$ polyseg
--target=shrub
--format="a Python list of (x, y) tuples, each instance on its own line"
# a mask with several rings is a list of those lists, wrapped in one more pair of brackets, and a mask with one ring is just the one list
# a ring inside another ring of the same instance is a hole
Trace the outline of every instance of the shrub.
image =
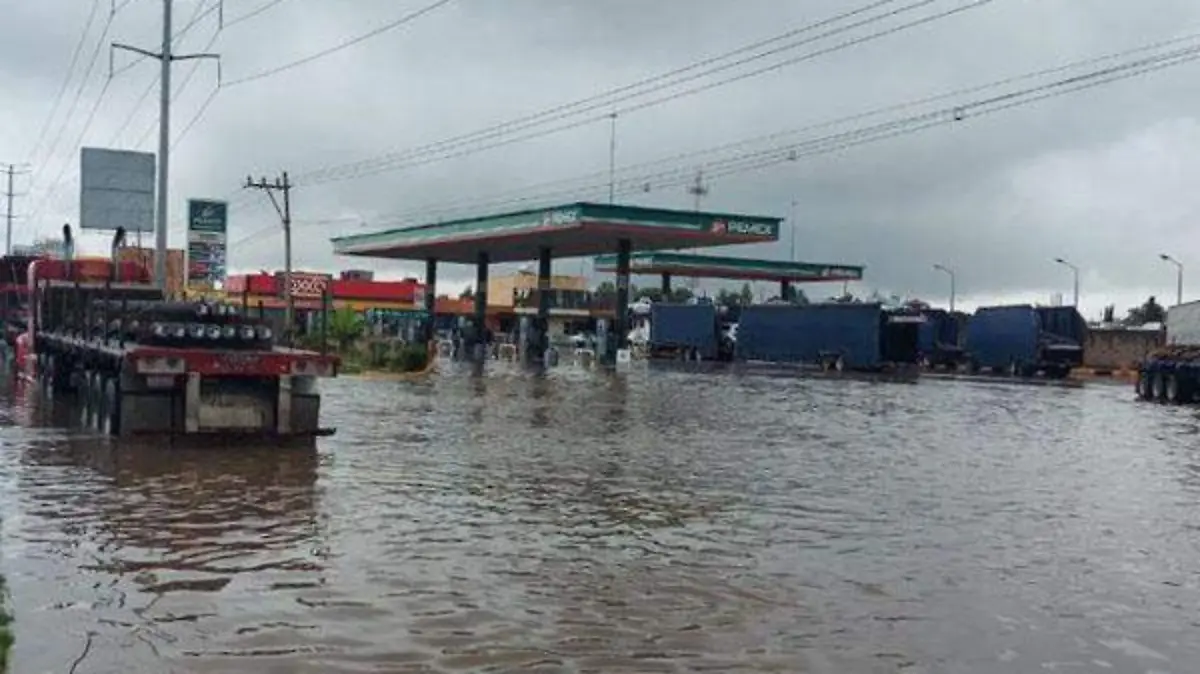
[(429, 362), (429, 353), (426, 345), (419, 343), (397, 345), (394, 350), (391, 365), (392, 370), (403, 372), (415, 372), (424, 370)]
[(0, 575), (0, 674), (8, 672), (9, 666), (9, 658), (14, 639), (11, 629), (12, 617), (8, 610), (8, 596), (4, 579)]

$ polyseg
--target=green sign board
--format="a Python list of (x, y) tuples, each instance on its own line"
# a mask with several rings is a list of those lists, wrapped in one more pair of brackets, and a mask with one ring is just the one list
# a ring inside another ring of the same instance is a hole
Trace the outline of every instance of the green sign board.
[(227, 230), (227, 213), (228, 207), (227, 203), (222, 201), (200, 200), (188, 200), (188, 232), (208, 232), (225, 234)]
[(215, 284), (224, 281), (226, 274), (226, 243), (228, 220), (228, 204), (222, 201), (193, 199), (188, 201), (188, 220), (187, 243), (188, 270), (187, 277), (189, 285), (211, 287)]

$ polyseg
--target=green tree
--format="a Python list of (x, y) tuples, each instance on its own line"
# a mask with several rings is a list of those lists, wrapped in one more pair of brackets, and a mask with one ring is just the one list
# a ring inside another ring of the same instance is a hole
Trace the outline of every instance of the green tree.
[(688, 287), (676, 287), (671, 290), (670, 301), (681, 304), (693, 299), (694, 293)]
[(468, 285), (460, 292), (459, 297), (461, 299), (474, 299), (474, 291), (472, 285)]
[(595, 292), (595, 295), (602, 297), (615, 297), (616, 293), (616, 285), (611, 281), (604, 281), (597, 285)]
[(632, 301), (637, 301), (643, 299), (648, 299), (651, 301), (656, 302), (663, 301), (663, 296), (660, 288), (650, 287), (645, 288), (638, 288), (633, 294)]
[(363, 335), (365, 327), (365, 322), (360, 314), (352, 309), (342, 308), (328, 314), (329, 323), (327, 336), (335, 342), (340, 350), (344, 351)]
[(1132, 326), (1139, 326), (1148, 323), (1158, 323), (1165, 322), (1166, 318), (1166, 309), (1158, 304), (1155, 297), (1151, 296), (1147, 301), (1140, 306), (1129, 309), (1124, 324)]
[(739, 294), (739, 301), (742, 306), (748, 306), (753, 304), (754, 300), (754, 294), (750, 284), (748, 283), (744, 283)]
[(789, 285), (785, 294), (781, 299), (792, 304), (805, 305), (809, 304), (810, 302), (805, 293), (800, 289), (793, 285)]

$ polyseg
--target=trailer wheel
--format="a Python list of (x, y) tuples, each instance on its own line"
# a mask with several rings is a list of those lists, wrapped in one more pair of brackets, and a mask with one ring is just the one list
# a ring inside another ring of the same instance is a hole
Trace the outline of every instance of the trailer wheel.
[(77, 403), (79, 407), (81, 428), (91, 429), (94, 422), (96, 405), (95, 402), (94, 375), (93, 371), (83, 371), (82, 380), (77, 392)]
[(1182, 403), (1182, 392), (1177, 375), (1168, 375), (1165, 380), (1165, 400), (1173, 404), (1178, 404)]
[(117, 387), (117, 380), (113, 377), (103, 377), (99, 379), (97, 407), (97, 429), (108, 435), (119, 435), (120, 405), (120, 399)]

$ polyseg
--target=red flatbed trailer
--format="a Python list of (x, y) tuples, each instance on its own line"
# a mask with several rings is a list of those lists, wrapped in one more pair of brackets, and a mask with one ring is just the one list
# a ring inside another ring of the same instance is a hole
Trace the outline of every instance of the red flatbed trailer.
[(221, 348), (219, 342), (183, 346), (140, 343), (104, 332), (110, 316), (96, 317), (90, 303), (120, 304), (139, 294), (154, 304), (156, 289), (139, 279), (131, 283), (95, 279), (96, 269), (82, 281), (77, 270), (56, 260), (29, 265), (30, 318), (28, 331), (17, 340), (18, 366), (27, 379), (40, 381), (52, 394), (76, 394), (85, 424), (115, 436), (187, 436), (215, 445), (231, 439), (291, 441), (308, 440), (335, 432), (319, 425), (320, 399), (316, 380), (337, 375), (339, 360), (331, 355), (276, 346)]

